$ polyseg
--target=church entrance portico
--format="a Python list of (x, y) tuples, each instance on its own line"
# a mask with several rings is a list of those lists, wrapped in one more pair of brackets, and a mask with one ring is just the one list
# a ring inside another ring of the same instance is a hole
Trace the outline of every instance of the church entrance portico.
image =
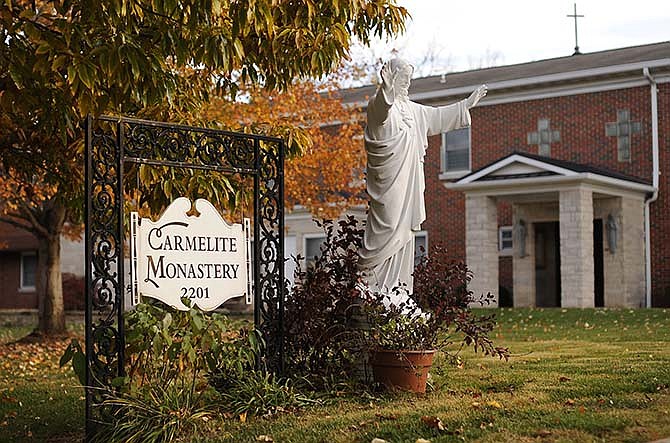
[(513, 306), (556, 307), (643, 306), (645, 290), (644, 247), (644, 198), (652, 187), (636, 179), (585, 166), (527, 154), (513, 154), (471, 174), (448, 186), (465, 192), (466, 201), (466, 261), (474, 275), (470, 287), (476, 294), (489, 292), (498, 295), (498, 227), (497, 208), (499, 202), (507, 202), (512, 206), (513, 229), (512, 271), (513, 275)]

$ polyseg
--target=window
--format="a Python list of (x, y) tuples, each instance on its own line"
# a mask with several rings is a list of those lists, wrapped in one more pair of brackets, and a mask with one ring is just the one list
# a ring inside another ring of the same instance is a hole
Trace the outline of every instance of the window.
[(499, 228), (499, 252), (504, 255), (511, 254), (513, 250), (513, 226), (503, 226)]
[(422, 257), (427, 254), (428, 250), (427, 238), (427, 234), (424, 230), (419, 232), (414, 232), (414, 241), (415, 249), (414, 266), (417, 266), (420, 262)]
[(321, 234), (305, 234), (303, 241), (303, 254), (305, 258), (305, 262), (308, 267), (312, 265), (315, 261), (321, 254), (321, 246), (325, 240), (325, 236)]
[(21, 254), (20, 271), (20, 291), (34, 291), (36, 284), (37, 256), (35, 252), (26, 252)]
[(442, 172), (466, 171), (470, 171), (470, 128), (467, 127), (447, 132), (442, 134)]

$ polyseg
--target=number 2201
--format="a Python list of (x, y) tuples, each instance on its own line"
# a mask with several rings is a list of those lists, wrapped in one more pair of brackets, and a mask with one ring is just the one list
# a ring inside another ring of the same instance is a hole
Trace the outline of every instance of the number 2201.
[(194, 287), (182, 287), (181, 289), (182, 293), (181, 296), (186, 297), (190, 299), (196, 299), (209, 298), (209, 294), (208, 289), (210, 288)]

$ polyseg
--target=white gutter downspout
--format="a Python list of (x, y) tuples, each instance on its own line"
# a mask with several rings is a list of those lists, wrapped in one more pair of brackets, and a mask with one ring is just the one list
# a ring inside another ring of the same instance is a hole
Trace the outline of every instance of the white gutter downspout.
[(656, 82), (649, 72), (649, 67), (643, 68), (643, 74), (650, 83), (651, 100), (652, 128), (652, 144), (653, 180), (652, 185), (654, 190), (650, 198), (645, 200), (644, 214), (645, 220), (645, 269), (646, 291), (646, 308), (652, 307), (651, 281), (651, 250), (650, 227), (650, 204), (656, 201), (658, 197), (659, 181), (659, 150), (658, 127), (657, 90), (657, 86)]

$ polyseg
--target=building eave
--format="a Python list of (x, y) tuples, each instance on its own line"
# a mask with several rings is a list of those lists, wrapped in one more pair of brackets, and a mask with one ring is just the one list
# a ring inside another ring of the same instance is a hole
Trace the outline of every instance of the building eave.
[(654, 190), (653, 186), (605, 176), (588, 172), (574, 173), (570, 175), (560, 175), (500, 180), (485, 180), (462, 183), (458, 182), (444, 184), (448, 189), (460, 191), (467, 193), (482, 194), (493, 196), (498, 196), (514, 194), (526, 194), (551, 191), (558, 191), (580, 185), (586, 185), (598, 188), (603, 193), (619, 194), (625, 192), (636, 194), (641, 198)]

